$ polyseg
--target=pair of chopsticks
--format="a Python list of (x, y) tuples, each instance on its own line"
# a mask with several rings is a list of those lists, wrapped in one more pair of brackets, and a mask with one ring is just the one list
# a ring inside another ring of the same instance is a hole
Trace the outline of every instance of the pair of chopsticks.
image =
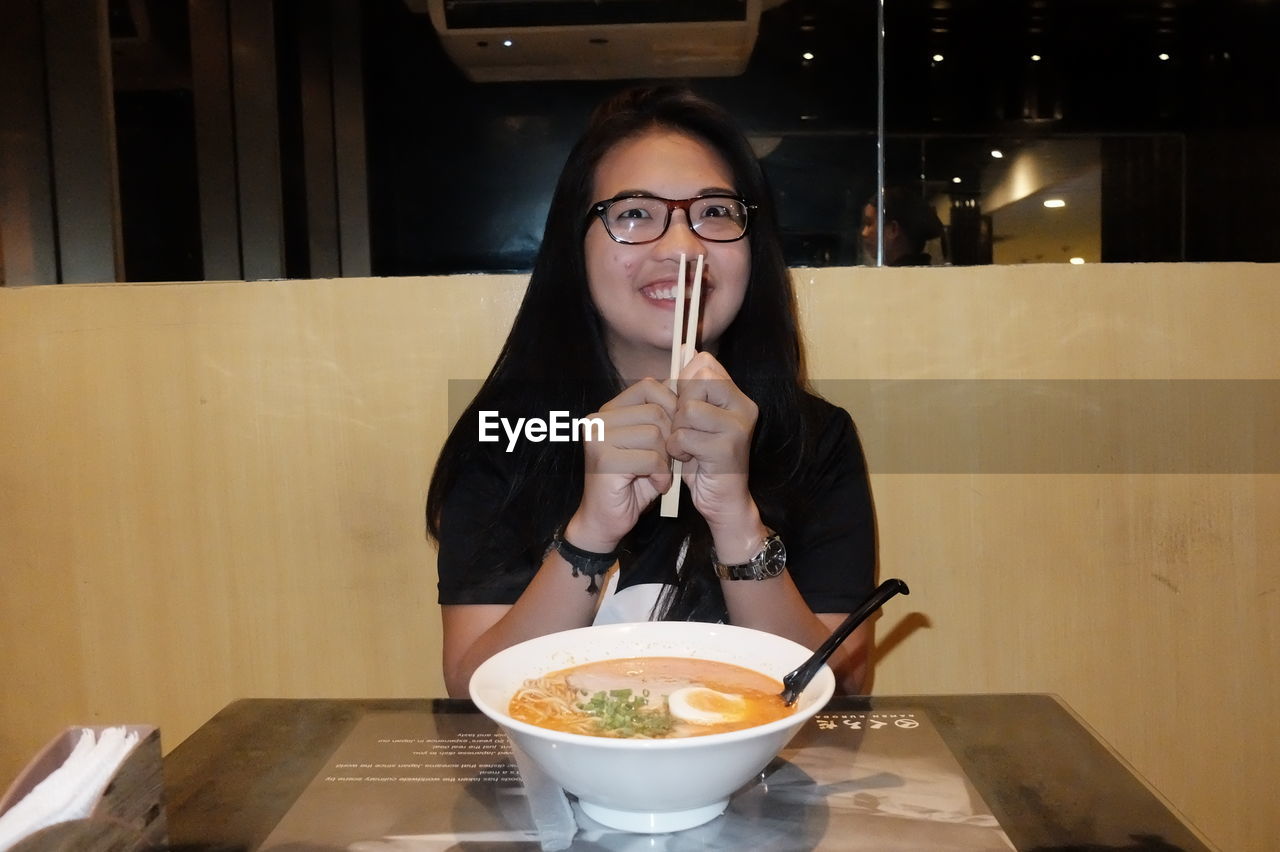
[[(696, 352), (696, 341), (700, 309), (701, 287), (704, 257), (701, 253), (697, 258), (690, 300), (689, 313), (686, 326), (684, 314), (686, 266), (686, 255), (682, 252), (680, 256), (673, 331), (669, 385), (674, 392), (680, 371), (693, 357)], [(660, 517), (674, 517), (678, 515), (682, 467), (682, 462), (677, 459), (672, 463), (673, 483), (660, 500)]]

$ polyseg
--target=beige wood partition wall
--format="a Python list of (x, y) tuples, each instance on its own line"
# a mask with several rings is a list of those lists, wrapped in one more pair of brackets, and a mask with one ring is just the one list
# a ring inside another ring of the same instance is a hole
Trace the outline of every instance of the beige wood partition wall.
[[(245, 696), (418, 696), (442, 694), (432, 552), (423, 535), (422, 506), (429, 473), (446, 428), (448, 380), (482, 377), (520, 299), (522, 277), (460, 276), (448, 278), (0, 288), (0, 685), (0, 786), (63, 724), (141, 721), (159, 724), (169, 749), (227, 702)], [(1272, 801), (1279, 761), (1280, 476), (1257, 472), (1140, 473), (1118, 463), (1088, 474), (1032, 465), (1023, 470), (911, 471), (902, 436), (877, 430), (881, 388), (857, 380), (1280, 379), (1280, 275), (1274, 267), (1243, 264), (897, 270), (797, 270), (814, 378), (857, 397), (873, 468), (885, 576), (903, 576), (913, 587), (879, 622), (884, 651), (875, 686), (880, 693), (1046, 691), (1058, 693), (1224, 850), (1268, 850), (1280, 832)], [(924, 419), (917, 447), (945, 441), (965, 425)], [(1014, 423), (1003, 433), (1009, 441), (1046, 426)]]

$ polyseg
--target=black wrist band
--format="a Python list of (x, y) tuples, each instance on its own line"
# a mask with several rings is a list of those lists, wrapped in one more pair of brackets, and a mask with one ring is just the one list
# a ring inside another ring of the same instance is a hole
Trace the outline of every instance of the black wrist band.
[(590, 580), (587, 590), (588, 594), (596, 594), (599, 588), (597, 581), (598, 577), (608, 571), (618, 559), (618, 549), (608, 553), (601, 553), (584, 550), (575, 546), (564, 538), (564, 526), (555, 530), (548, 550), (556, 550), (565, 561), (569, 563), (574, 577), (582, 575), (588, 576)]

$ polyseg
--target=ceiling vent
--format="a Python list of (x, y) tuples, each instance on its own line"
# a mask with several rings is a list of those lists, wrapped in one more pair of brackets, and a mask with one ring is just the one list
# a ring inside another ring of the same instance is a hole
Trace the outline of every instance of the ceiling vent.
[(627, 79), (674, 77), (736, 76), (745, 70), (756, 41), (762, 7), (778, 5), (776, 0), (520, 0), (404, 0), (413, 11), (427, 11), (447, 54), (473, 82)]

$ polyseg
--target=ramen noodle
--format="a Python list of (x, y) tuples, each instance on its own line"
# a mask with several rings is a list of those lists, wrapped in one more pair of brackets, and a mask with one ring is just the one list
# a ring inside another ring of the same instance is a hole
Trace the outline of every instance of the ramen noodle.
[(773, 678), (747, 668), (717, 661), (670, 657), (637, 657), (599, 661), (559, 670), (525, 682), (510, 700), (508, 712), (516, 720), (559, 731), (606, 737), (647, 738), (687, 737), (731, 731), (767, 723), (790, 715), (796, 708), (785, 705), (781, 698), (782, 684)]

